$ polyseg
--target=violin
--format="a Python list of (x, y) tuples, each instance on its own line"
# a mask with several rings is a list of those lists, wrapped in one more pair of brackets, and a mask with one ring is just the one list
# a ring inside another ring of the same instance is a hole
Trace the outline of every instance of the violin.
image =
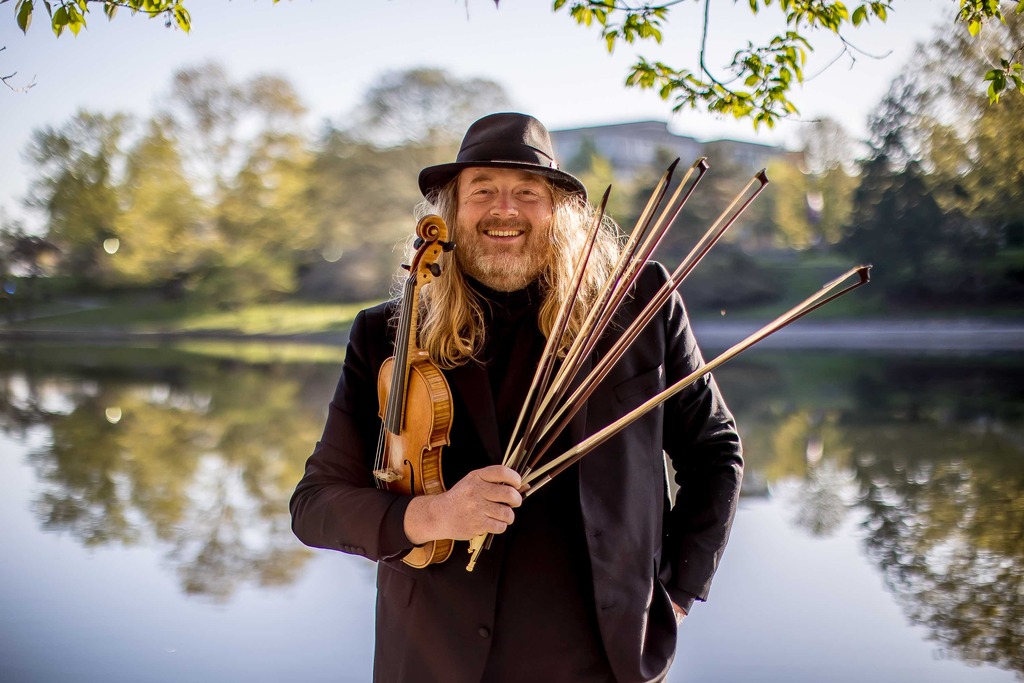
[[(453, 413), (451, 391), (441, 371), (430, 359), (428, 353), (418, 346), (419, 295), (421, 287), (440, 275), (439, 256), (454, 246), (448, 240), (448, 227), (438, 215), (427, 215), (417, 224), (416, 254), (408, 268), (409, 274), (403, 287), (394, 356), (385, 360), (379, 372), (377, 388), (382, 426), (377, 448), (374, 475), (379, 488), (410, 496), (439, 494), (446, 490), (441, 475), (442, 448), (448, 445)], [(417, 569), (445, 561), (452, 552), (453, 540), (435, 540), (414, 548), (402, 561)]]

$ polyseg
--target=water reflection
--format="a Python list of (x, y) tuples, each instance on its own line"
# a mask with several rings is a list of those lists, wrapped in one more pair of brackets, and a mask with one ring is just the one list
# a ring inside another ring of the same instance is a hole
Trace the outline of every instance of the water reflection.
[(905, 611), (914, 622), (926, 626), (947, 655), (975, 663), (988, 663), (1024, 673), (1024, 482), (1020, 434), (1013, 435), (987, 429), (973, 434), (933, 425), (916, 425), (919, 442), (913, 445), (891, 433), (876, 433), (872, 449), (866, 443), (855, 468), (861, 489), (860, 504), (868, 510), (866, 544), (870, 555), (883, 569), (887, 586), (898, 596)]
[[(66, 532), (85, 545), (156, 543), (162, 547), (185, 592), (224, 601), (243, 583), (264, 587), (292, 583), (311, 554), (291, 538), (286, 501), (301, 472), (302, 459), (294, 456), (317, 438), (322, 427), (323, 376), (333, 374), (333, 369), (296, 371), (294, 366), (259, 366), (140, 352), (106, 358), (99, 369), (58, 358), (34, 358), (29, 366), (16, 369), (9, 363), (0, 371), (0, 425), (9, 435), (22, 436), (33, 425), (45, 425), (51, 434), (47, 444), (28, 453), (40, 486), (32, 507), (44, 530)], [(320, 398), (315, 409), (304, 399), (312, 394)]]
[[(1024, 365), (1019, 358), (948, 359), (755, 353), (716, 372), (744, 431), (751, 482), (796, 483), (790, 522), (810, 537), (829, 537), (861, 519), (861, 542), (910, 621), (924, 627), (945, 656), (1024, 673), (1024, 399)], [(226, 603), (243, 586), (284, 586), (298, 580), (312, 555), (291, 536), (286, 503), (312, 443), (319, 437), (338, 364), (242, 363), (165, 350), (0, 350), (0, 431), (25, 444), (30, 430), (43, 430), (48, 437), (26, 452), (36, 480), (31, 506), (42, 530), (69, 535), (85, 547), (157, 545), (184, 593)]]
[(752, 384), (786, 398), (761, 406), (741, 404), (751, 464), (769, 473), (769, 479), (796, 478), (802, 482), (794, 522), (814, 535), (826, 535), (837, 529), (853, 507), (866, 512), (863, 543), (911, 622), (926, 627), (943, 654), (974, 664), (989, 664), (1024, 674), (1024, 401), (1019, 388), (1024, 385), (1024, 368), (1015, 360), (906, 358), (869, 359), (858, 367), (845, 360), (776, 358), (765, 364), (731, 368), (719, 381), (738, 386), (732, 395), (752, 396), (739, 386)]

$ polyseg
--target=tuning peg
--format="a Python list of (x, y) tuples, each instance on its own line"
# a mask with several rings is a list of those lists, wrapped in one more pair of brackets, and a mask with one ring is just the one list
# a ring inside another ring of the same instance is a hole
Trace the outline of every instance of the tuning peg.
[(429, 269), (433, 276), (436, 277), (440, 276), (441, 272), (441, 269), (439, 265), (435, 263), (429, 264)]
[(456, 243), (452, 241), (439, 241), (440, 245), (441, 245), (444, 252), (448, 252), (454, 249), (456, 245)]
[(409, 272), (411, 270), (411, 266), (408, 264), (404, 264), (404, 263), (400, 265), (402, 266), (400, 267)]
[(419, 249), (424, 243), (424, 239), (421, 237), (417, 237), (413, 243), (414, 249)]

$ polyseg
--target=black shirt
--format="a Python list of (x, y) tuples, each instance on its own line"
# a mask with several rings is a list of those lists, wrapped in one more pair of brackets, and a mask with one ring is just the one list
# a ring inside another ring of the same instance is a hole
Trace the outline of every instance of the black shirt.
[[(517, 509), (515, 522), (494, 542), (501, 557), (493, 643), (483, 678), (487, 682), (538, 680), (613, 681), (600, 637), (593, 597), (591, 576), (581, 514), (578, 475), (574, 467), (558, 477)], [(537, 282), (515, 293), (497, 292), (473, 281), (484, 310), (486, 338), (481, 358), (487, 369), (503, 453), (517, 421), (546, 342), (536, 323), (542, 296)], [(550, 453), (561, 453), (570, 445), (563, 434)], [(537, 562), (542, 553), (545, 561)]]

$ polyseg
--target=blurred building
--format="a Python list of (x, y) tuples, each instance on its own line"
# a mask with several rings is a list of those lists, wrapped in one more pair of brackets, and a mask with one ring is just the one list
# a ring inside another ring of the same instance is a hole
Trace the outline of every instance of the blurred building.
[(784, 148), (756, 143), (724, 139), (701, 142), (692, 137), (671, 133), (665, 121), (641, 121), (550, 131), (557, 154), (565, 166), (586, 166), (586, 158), (593, 152), (609, 160), (617, 177), (628, 178), (659, 164), (664, 159), (680, 158), (685, 165), (702, 155), (707, 156), (718, 165), (728, 164), (748, 168), (765, 167), (770, 160), (788, 154)]

